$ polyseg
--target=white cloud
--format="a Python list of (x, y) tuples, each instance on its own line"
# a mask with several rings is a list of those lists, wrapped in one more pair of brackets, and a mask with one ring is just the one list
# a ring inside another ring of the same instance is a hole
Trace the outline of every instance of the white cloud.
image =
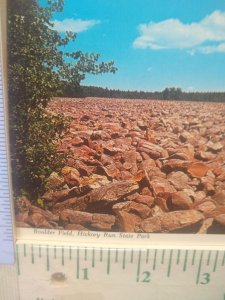
[(53, 21), (54, 27), (57, 31), (62, 32), (70, 31), (76, 33), (82, 32), (87, 30), (96, 25), (101, 23), (101, 21), (97, 20), (88, 20), (74, 19), (70, 18), (72, 19), (65, 19), (61, 21), (57, 20), (55, 20)]
[(136, 48), (157, 50), (164, 49), (183, 49), (192, 55), (198, 52), (209, 54), (215, 52), (225, 53), (225, 12), (215, 11), (213, 13), (205, 17), (199, 22), (195, 22), (188, 24), (183, 23), (177, 19), (168, 19), (157, 23), (151, 22), (147, 24), (142, 24), (138, 26), (140, 36), (134, 41), (133, 46)]

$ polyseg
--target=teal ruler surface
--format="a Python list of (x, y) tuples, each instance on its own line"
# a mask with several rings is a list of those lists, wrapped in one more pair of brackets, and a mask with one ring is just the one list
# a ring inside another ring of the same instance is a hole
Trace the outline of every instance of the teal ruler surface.
[(65, 246), (41, 244), (17, 243), (17, 273), (21, 300), (72, 300), (76, 299), (101, 300), (121, 300), (125, 298), (132, 300), (142, 299), (147, 300), (151, 299), (155, 300), (174, 299), (197, 300), (201, 299), (210, 300), (225, 300), (225, 252), (217, 250), (153, 249), (123, 248), (109, 248)]

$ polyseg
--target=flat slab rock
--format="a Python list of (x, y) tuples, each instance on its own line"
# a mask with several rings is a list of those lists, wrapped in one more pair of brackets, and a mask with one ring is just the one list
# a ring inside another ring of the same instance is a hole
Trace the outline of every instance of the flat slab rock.
[(195, 210), (188, 210), (186, 211), (176, 211), (163, 214), (163, 215), (150, 218), (143, 220), (139, 226), (139, 230), (143, 232), (169, 232), (189, 226), (197, 223), (203, 220), (205, 216), (201, 213)]
[(106, 214), (98, 214), (76, 211), (75, 211), (67, 209), (61, 212), (60, 217), (60, 222), (64, 224), (64, 226), (70, 224), (77, 224), (82, 225), (85, 227), (94, 229), (110, 231), (114, 225), (115, 223), (115, 216)]

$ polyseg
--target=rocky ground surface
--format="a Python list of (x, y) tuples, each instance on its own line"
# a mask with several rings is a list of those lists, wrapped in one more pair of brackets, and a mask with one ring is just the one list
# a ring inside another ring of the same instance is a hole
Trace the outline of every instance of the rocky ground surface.
[(47, 191), (41, 198), (42, 207), (35, 206), (25, 197), (18, 198), (16, 205), (16, 214), (17, 226), (75, 230), (88, 230), (134, 232), (152, 232), (225, 233), (225, 104), (186, 102), (89, 98), (83, 99), (57, 99), (52, 100), (48, 108), (48, 113), (62, 113), (72, 118), (69, 131), (59, 143), (58, 148), (60, 152), (70, 151), (71, 155), (65, 167), (58, 173), (51, 173), (47, 183)]

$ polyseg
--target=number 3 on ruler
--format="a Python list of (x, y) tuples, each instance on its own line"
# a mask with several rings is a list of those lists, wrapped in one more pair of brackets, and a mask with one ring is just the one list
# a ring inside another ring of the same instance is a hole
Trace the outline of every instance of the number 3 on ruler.
[(204, 285), (209, 283), (210, 281), (210, 273), (204, 273), (202, 276), (202, 282), (201, 280), (200, 284)]

